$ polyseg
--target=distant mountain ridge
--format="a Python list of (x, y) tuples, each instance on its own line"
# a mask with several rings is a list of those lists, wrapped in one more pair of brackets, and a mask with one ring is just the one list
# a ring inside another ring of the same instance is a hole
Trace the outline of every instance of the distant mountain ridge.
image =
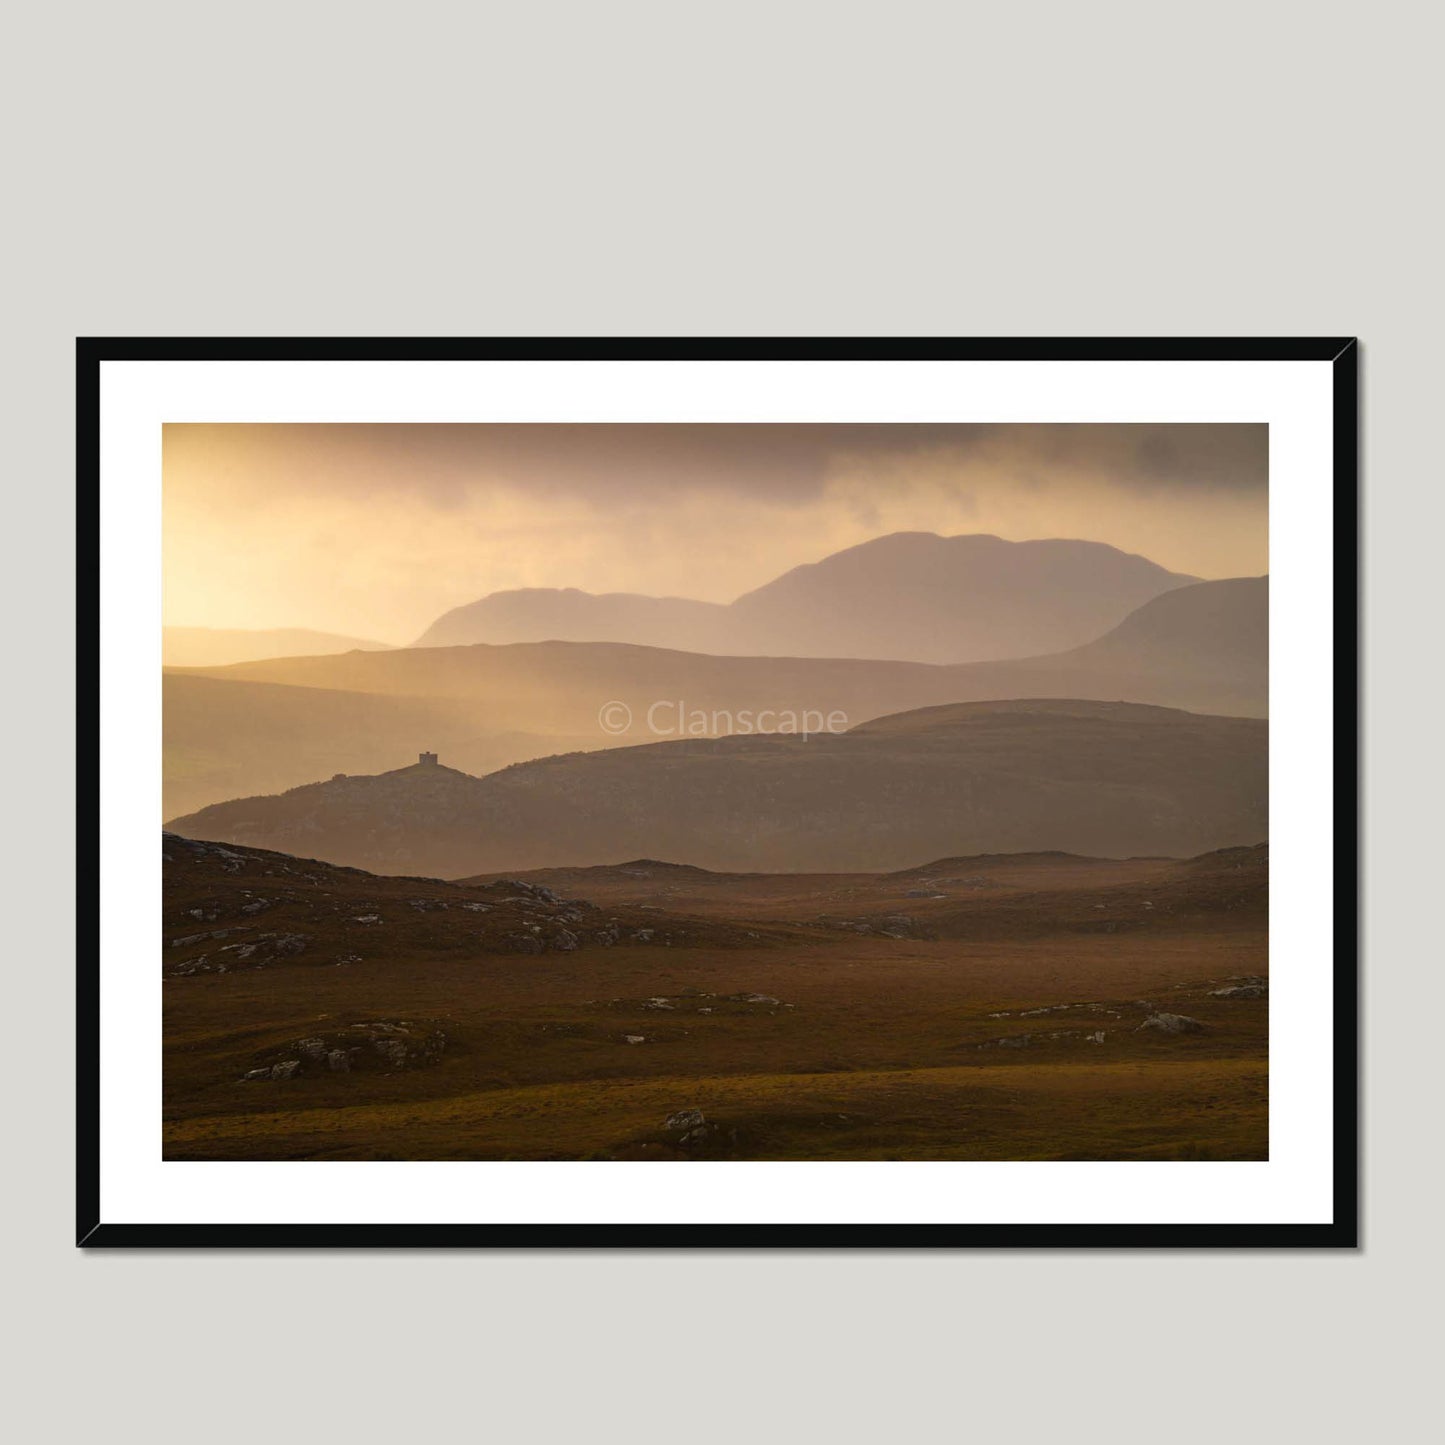
[(166, 626), (163, 630), (163, 666), (219, 666), (283, 656), (336, 654), (352, 650), (375, 651), (390, 650), (391, 644), (297, 628), (254, 630)]
[(583, 866), (657, 856), (712, 869), (780, 871), (873, 871), (906, 868), (943, 856), (1059, 849), (1094, 856), (1185, 855), (1260, 841), (1267, 836), (1267, 723), (1130, 704), (1062, 699), (956, 704), (877, 719), (847, 732), (807, 738), (777, 734), (673, 741), (538, 759), (479, 778), (432, 763), (216, 805), (167, 825), (185, 836), (300, 853), (371, 870), (453, 877), (509, 869)]
[(1210, 581), (1173, 589), (1144, 604), (1103, 636), (1080, 647), (1052, 655), (970, 665), (953, 669), (959, 699), (1065, 696), (1149, 702), (1193, 711), (1245, 716), (1265, 716), (1268, 711), (1269, 578), (1265, 577)]
[(926, 531), (888, 534), (798, 567), (727, 604), (619, 593), (598, 595), (572, 589), (525, 589), (494, 593), (442, 615), (413, 645), (420, 647), (560, 641), (620, 642), (714, 654), (908, 660), (944, 664), (1013, 658), (1064, 650), (1089, 642), (1160, 593), (1201, 580), (1101, 543), (1064, 539), (1011, 542), (985, 533), (944, 537)]

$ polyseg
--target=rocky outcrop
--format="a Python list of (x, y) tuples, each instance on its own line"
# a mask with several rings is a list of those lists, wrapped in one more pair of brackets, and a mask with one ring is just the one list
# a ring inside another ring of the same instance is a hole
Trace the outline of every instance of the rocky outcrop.
[[(303, 954), (308, 942), (308, 935), (297, 933), (267, 933), (255, 933), (242, 941), (224, 945), (218, 949), (173, 962), (168, 962), (164, 972), (170, 977), (186, 977), (201, 973), (222, 974), (242, 969), (255, 969)], [(250, 933), (246, 928), (218, 930), (212, 937)], [(195, 940), (178, 939), (171, 946), (182, 946)]]
[(410, 1021), (374, 1020), (300, 1039), (269, 1053), (272, 1057), (242, 1074), (242, 1081), (285, 1080), (369, 1072), (392, 1072), (429, 1067), (440, 1061), (447, 1045), (446, 1033), (432, 1025)]
[(1256, 999), (1268, 997), (1268, 984), (1260, 979), (1251, 979), (1237, 984), (1231, 984), (1211, 991), (1209, 996), (1222, 999)]
[(1205, 1026), (1201, 1021), (1187, 1016), (1166, 1012), (1155, 1012), (1140, 1023), (1136, 1031), (1153, 1031), (1169, 1035), (1177, 1035), (1200, 1032)]

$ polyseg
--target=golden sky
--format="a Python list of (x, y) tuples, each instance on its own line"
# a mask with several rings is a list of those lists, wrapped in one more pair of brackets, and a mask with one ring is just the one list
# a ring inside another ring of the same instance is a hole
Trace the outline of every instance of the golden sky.
[(164, 446), (165, 622), (170, 625), (250, 628), (305, 627), (394, 643), (409, 643), (442, 612), (492, 592), (515, 587), (571, 587), (728, 601), (796, 565), (892, 531), (988, 532), (1013, 540), (1066, 536), (1104, 542), (1203, 578), (1267, 572), (1267, 428), (1241, 425), (820, 425), (816, 426), (292, 425), (167, 425)]

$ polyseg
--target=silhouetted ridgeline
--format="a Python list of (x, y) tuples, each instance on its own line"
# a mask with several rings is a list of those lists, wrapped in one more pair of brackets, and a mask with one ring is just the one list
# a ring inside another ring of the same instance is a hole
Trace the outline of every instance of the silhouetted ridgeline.
[[(1228, 715), (1263, 716), (1267, 707), (1267, 578), (1202, 583), (1173, 590), (1147, 603), (1100, 640), (1070, 652), (1016, 661), (944, 667), (896, 661), (720, 657), (609, 643), (548, 643), (420, 649), (278, 659), (204, 671), (166, 673), (166, 816), (228, 798), (280, 790), (337, 772), (376, 772), (430, 743), (455, 767), (477, 774), (553, 753), (657, 741), (646, 712), (657, 701), (685, 703), (690, 714), (788, 708), (844, 713), (850, 725), (898, 711), (949, 702), (1033, 696), (1132, 701)], [(631, 709), (632, 726), (611, 734), (599, 727), (599, 709), (616, 700)]]
[(878, 719), (840, 735), (692, 739), (542, 759), (479, 778), (442, 766), (414, 766), (372, 777), (350, 777), (206, 808), (169, 825), (181, 834), (299, 853), (383, 872), (455, 877), (503, 869), (579, 866), (637, 856), (660, 857), (710, 868), (802, 871), (898, 869), (947, 855), (1056, 849), (1100, 856), (1189, 855), (1267, 837), (1267, 724), (1260, 720), (1207, 716), (1135, 704), (1048, 700), (957, 704)]

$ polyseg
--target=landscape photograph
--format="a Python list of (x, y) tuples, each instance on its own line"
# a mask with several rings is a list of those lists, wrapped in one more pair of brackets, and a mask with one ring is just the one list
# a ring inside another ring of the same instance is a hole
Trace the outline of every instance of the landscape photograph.
[(162, 832), (163, 1157), (176, 1161), (1256, 1161), (1269, 1159), (1269, 428), (1252, 424), (698, 424), (167, 424), (163, 439)]

